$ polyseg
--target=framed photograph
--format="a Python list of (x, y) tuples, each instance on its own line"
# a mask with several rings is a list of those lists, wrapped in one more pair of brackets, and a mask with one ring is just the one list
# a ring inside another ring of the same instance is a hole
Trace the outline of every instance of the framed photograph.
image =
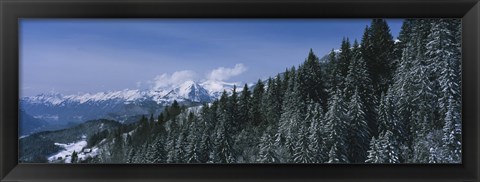
[(0, 180), (5, 181), (118, 181), (181, 180), (259, 181), (270, 180), (306, 181), (478, 181), (480, 173), (479, 149), (478, 80), (480, 5), (477, 0), (463, 1), (307, 1), (296, 2), (284, 1), (141, 1), (1, 1), (1, 38), (0, 143)]

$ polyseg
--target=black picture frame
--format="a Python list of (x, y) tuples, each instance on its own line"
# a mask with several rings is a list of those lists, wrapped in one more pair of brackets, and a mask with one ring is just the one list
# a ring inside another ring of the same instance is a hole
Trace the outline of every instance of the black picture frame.
[[(480, 151), (479, 138), (480, 124), (479, 100), (480, 22), (480, 4), (478, 0), (303, 0), (296, 1), (292, 0), (153, 0), (133, 1), (79, 0), (37, 0), (0, 0), (0, 57), (0, 181), (7, 181), (215, 181), (437, 181), (474, 182), (480, 179)], [(18, 164), (18, 103), (19, 69), (18, 22), (20, 18), (378, 18), (462, 18), (463, 23), (462, 62), (462, 85), (463, 157), (462, 164), (336, 164), (198, 164), (83, 164), (69, 165), (47, 164)]]

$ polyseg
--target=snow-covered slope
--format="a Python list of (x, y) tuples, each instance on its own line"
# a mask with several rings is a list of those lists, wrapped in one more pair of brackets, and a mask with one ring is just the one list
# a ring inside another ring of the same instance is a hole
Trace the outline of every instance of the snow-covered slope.
[[(152, 96), (157, 103), (169, 103), (173, 102), (173, 100), (181, 101), (202, 102), (210, 102), (215, 99), (214, 98), (205, 88), (201, 86), (197, 83), (193, 81), (186, 81), (177, 87), (170, 90), (170, 91), (163, 95), (152, 95)], [(158, 92), (161, 93), (163, 92)]]

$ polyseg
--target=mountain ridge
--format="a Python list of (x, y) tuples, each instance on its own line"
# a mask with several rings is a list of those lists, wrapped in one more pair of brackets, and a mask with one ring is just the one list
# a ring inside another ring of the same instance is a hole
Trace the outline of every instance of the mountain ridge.
[[(208, 81), (200, 83), (190, 80), (179, 84), (160, 89), (147, 89), (143, 90), (135, 89), (126, 89), (118, 91), (101, 92), (93, 93), (65, 95), (58, 93), (46, 93), (33, 96), (20, 98), (20, 109), (34, 118), (40, 120), (47, 121), (50, 127), (61, 126), (78, 124), (88, 120), (99, 119), (109, 119), (116, 120), (127, 123), (132, 122), (140, 115), (158, 114), (163, 110), (165, 106), (172, 104), (175, 100), (183, 105), (194, 106), (212, 102), (216, 99), (220, 97), (224, 90), (231, 94), (233, 87), (237, 83), (231, 83), (219, 81)], [(36, 130), (36, 127), (31, 130)]]

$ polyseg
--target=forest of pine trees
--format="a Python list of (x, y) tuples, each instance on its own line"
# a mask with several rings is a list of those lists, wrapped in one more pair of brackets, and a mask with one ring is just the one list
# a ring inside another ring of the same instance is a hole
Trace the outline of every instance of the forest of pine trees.
[[(340, 51), (332, 51), (322, 63), (311, 49), (304, 63), (296, 67), (292, 67), (267, 80), (260, 80), (252, 87), (234, 88), (230, 95), (225, 90), (218, 100), (193, 109), (184, 107), (175, 102), (158, 116), (143, 117), (135, 126), (124, 126), (116, 131), (108, 133), (111, 143), (103, 147), (103, 153), (87, 162), (112, 163), (460, 163), (462, 158), (461, 117), (461, 19), (405, 19), (398, 38), (394, 39), (385, 20), (375, 19), (365, 29), (362, 39), (351, 42), (347, 37), (341, 41)], [(104, 133), (100, 133), (90, 140), (97, 142)]]

